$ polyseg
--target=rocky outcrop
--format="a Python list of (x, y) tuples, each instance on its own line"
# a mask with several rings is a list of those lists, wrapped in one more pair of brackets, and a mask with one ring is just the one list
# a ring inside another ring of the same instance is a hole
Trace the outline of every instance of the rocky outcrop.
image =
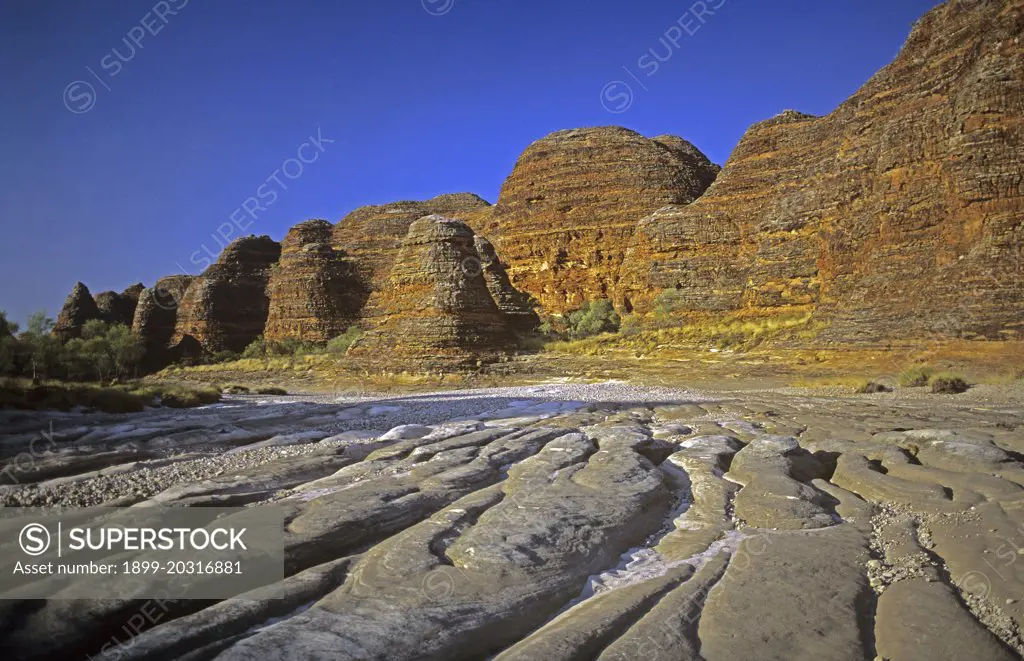
[(789, 111), (749, 129), (711, 189), (695, 203), (660, 210), (641, 221), (623, 268), (619, 298), (644, 312), (660, 294), (678, 313), (732, 310), (769, 314), (813, 311), (821, 341), (862, 342), (942, 336), (1012, 337), (1022, 332), (1024, 243), (1021, 109), (1024, 105), (1024, 51), (1020, 43), (1024, 14), (1024, 2), (947, 2), (919, 20), (899, 57), (832, 113), (820, 118)]
[(463, 222), (435, 215), (422, 218), (412, 223), (387, 280), (371, 297), (366, 313), (369, 332), (350, 350), (350, 354), (372, 360), (401, 358), (412, 362), (444, 365), (486, 358), (515, 348), (515, 341), (506, 317), (493, 299), (484, 276), (473, 230)]
[(122, 292), (106, 291), (96, 295), (94, 299), (103, 320), (111, 324), (117, 324), (131, 326), (140, 295), (145, 288), (142, 283), (136, 283)]
[(699, 197), (715, 178), (718, 168), (686, 140), (672, 136), (648, 139), (635, 132), (618, 126), (558, 131), (528, 146), (505, 183), (490, 219), (476, 228), (492, 238), (502, 259), (508, 264), (512, 284), (535, 297), (547, 312), (557, 313), (578, 307), (583, 301), (614, 297), (619, 268), (639, 219), (668, 204), (685, 204)]
[[(539, 324), (539, 319), (529, 296), (515, 289), (511, 284), (504, 265), (500, 261), (492, 244), (482, 236), (475, 236), (474, 246), (480, 258), (480, 268), (491, 296), (501, 312), (505, 314), (509, 327), (517, 333), (528, 333), (536, 329)], [(470, 268), (474, 263), (470, 262)]]
[[(5, 583), (0, 648), (4, 660), (113, 659), (128, 661), (163, 659), (389, 661), (652, 661), (705, 659), (711, 661), (1007, 660), (1023, 658), (1024, 572), (1018, 564), (1024, 490), (1024, 412), (1012, 393), (964, 402), (909, 396), (893, 403), (869, 395), (817, 394), (777, 390), (702, 392), (601, 383), (547, 383), (540, 386), (481, 388), (388, 397), (300, 398), (278, 406), (243, 399), (213, 410), (88, 417), (89, 425), (56, 424), (29, 469), (17, 470), (13, 458), (37, 448), (44, 421), (19, 412), (0, 425), (0, 451), (10, 468), (0, 474), (0, 506), (77, 508), (116, 503), (135, 513), (147, 507), (240, 507), (280, 530), (284, 572), (262, 576), (263, 586), (226, 600), (177, 599), (204, 580), (196, 575), (159, 582), (159, 602), (120, 576), (62, 577), (47, 600), (16, 599)], [(807, 470), (821, 457), (838, 470)], [(59, 561), (54, 547), (35, 562)], [(229, 514), (217, 520), (227, 526), (240, 520)]]
[(87, 287), (79, 281), (73, 288), (56, 319), (53, 331), (54, 335), (63, 342), (80, 337), (82, 328), (88, 321), (102, 318), (101, 312)]
[(142, 367), (145, 371), (158, 370), (175, 358), (170, 348), (177, 321), (179, 305), (194, 278), (188, 275), (175, 275), (158, 279), (153, 288), (144, 289), (140, 294), (132, 323), (132, 329), (142, 342), (144, 347)]
[(413, 221), (432, 214), (471, 222), (477, 227), (492, 207), (478, 196), (468, 193), (441, 195), (426, 201), (404, 201), (382, 205), (364, 206), (348, 214), (335, 225), (333, 232), (333, 244), (336, 249), (342, 250), (352, 258), (367, 296), (381, 287), (388, 276), (398, 253)]
[(331, 247), (332, 225), (325, 220), (311, 220), (298, 224), (290, 230), (283, 241), (280, 262), (272, 269), (269, 287), (269, 311), (264, 334), (267, 340), (281, 340), (292, 338), (313, 342), (323, 342), (343, 333), (347, 327), (356, 321), (366, 298), (352, 262), (343, 251)]
[[(1020, 338), (1024, 328), (1024, 180), (1020, 166), (1024, 88), (1024, 0), (943, 3), (918, 22), (900, 55), (832, 113), (821, 118), (789, 110), (750, 128), (721, 172), (695, 146), (676, 136), (645, 137), (619, 126), (558, 131), (530, 145), (518, 160), (493, 207), (473, 194), (458, 194), (356, 209), (329, 230), (323, 222), (299, 225), (286, 239), (284, 258), (265, 289), (274, 250), (254, 249), (263, 256), (226, 255), (193, 285), (177, 316), (174, 339), (210, 350), (239, 349), (265, 329), (269, 338), (323, 341), (357, 319), (369, 330), (381, 323), (415, 328), (431, 315), (450, 320), (451, 310), (425, 311), (437, 299), (412, 297), (420, 307), (400, 302), (389, 288), (395, 273), (401, 288), (416, 270), (434, 277), (455, 248), (424, 248), (424, 265), (401, 264), (403, 245), (417, 219), (433, 214), (460, 221), (495, 242), (470, 246), (487, 291), (507, 330), (523, 332), (537, 324), (533, 306), (546, 315), (563, 313), (595, 299), (611, 298), (620, 313), (659, 313), (658, 325), (682, 323), (690, 316), (783, 317), (808, 326), (796, 334), (802, 344), (886, 343), (939, 337)], [(76, 289), (57, 323), (57, 335), (71, 338), (89, 318), (125, 318), (120, 295), (105, 292), (95, 301)], [(448, 329), (436, 335), (456, 343), (461, 334)], [(469, 337), (467, 348), (495, 345)], [(411, 337), (430, 338), (429, 331), (411, 331)], [(495, 335), (489, 321), (480, 333)]]
[(269, 307), (268, 285), (272, 266), (278, 262), (281, 254), (281, 245), (266, 236), (250, 236), (235, 240), (225, 248), (217, 261), (192, 281), (180, 303), (172, 342), (189, 354), (200, 348), (206, 352), (230, 351), (241, 352), (249, 344), (262, 335), (267, 319)]

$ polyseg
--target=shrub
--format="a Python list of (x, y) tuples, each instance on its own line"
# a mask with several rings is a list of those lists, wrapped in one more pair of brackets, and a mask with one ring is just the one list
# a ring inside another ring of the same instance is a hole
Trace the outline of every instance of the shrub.
[(623, 319), (619, 329), (620, 334), (626, 337), (632, 337), (640, 334), (642, 330), (642, 325), (640, 319), (637, 315), (630, 315)]
[(326, 348), (327, 352), (333, 354), (344, 354), (354, 342), (360, 338), (362, 334), (362, 330), (356, 326), (351, 326), (342, 334), (328, 341)]
[(173, 386), (168, 389), (162, 391), (160, 397), (162, 405), (172, 408), (188, 408), (216, 403), (221, 400), (221, 394), (218, 390), (211, 388), (193, 388), (181, 386)]
[(885, 384), (874, 381), (868, 381), (857, 388), (856, 392), (860, 394), (868, 394), (892, 392), (893, 388)]
[(664, 289), (655, 297), (653, 310), (656, 316), (662, 317), (669, 316), (678, 311), (686, 308), (686, 304), (684, 300), (681, 291), (674, 289)]
[(279, 341), (268, 341), (264, 342), (264, 347), (265, 355), (272, 356), (300, 356), (318, 352), (319, 348), (315, 344), (303, 341), (296, 338), (289, 338)]
[(228, 350), (224, 350), (213, 353), (210, 357), (211, 364), (225, 363), (237, 361), (242, 357), (239, 353)]
[(289, 394), (285, 389), (279, 387), (265, 386), (263, 387), (259, 387), (254, 389), (254, 393), (261, 395), (268, 395), (281, 396)]
[(0, 406), (34, 410), (68, 410), (78, 406), (96, 409), (110, 413), (130, 413), (142, 411), (159, 397), (164, 405), (179, 408), (212, 403), (220, 400), (219, 392), (206, 388), (158, 385), (105, 387), (88, 384), (52, 384), (32, 385), (27, 381), (10, 380), (0, 385)]
[(928, 385), (929, 380), (934, 373), (934, 369), (927, 367), (915, 367), (902, 372), (899, 377), (899, 385), (903, 387), (920, 387)]
[(93, 388), (88, 390), (87, 406), (111, 413), (130, 413), (143, 411), (147, 405), (152, 404), (152, 398), (114, 388)]
[(266, 348), (265, 343), (262, 337), (259, 337), (248, 345), (242, 352), (242, 358), (260, 358), (266, 356)]
[(578, 310), (571, 312), (568, 316), (568, 334), (571, 339), (580, 339), (608, 332), (614, 332), (618, 331), (621, 321), (610, 301), (606, 299), (594, 301), (587, 301)]
[(951, 373), (940, 373), (932, 376), (929, 381), (932, 393), (949, 394), (959, 394), (967, 391), (971, 386), (964, 378), (959, 375)]
[(249, 388), (241, 385), (234, 384), (226, 386), (222, 389), (222, 393), (235, 395), (240, 394), (245, 394), (250, 392)]

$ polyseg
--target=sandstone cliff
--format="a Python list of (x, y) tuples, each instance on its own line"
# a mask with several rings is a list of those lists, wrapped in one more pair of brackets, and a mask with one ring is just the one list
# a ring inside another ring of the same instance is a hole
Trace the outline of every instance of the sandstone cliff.
[(370, 331), (349, 350), (351, 355), (372, 361), (400, 359), (423, 364), (438, 365), (474, 361), (515, 349), (515, 340), (507, 318), (493, 299), (484, 276), (473, 230), (463, 222), (435, 215), (422, 218), (412, 223), (385, 284), (371, 296), (368, 311)]
[(236, 239), (224, 249), (217, 261), (192, 281), (180, 303), (172, 342), (180, 346), (180, 350), (191, 356), (200, 348), (208, 353), (226, 350), (239, 352), (263, 333), (269, 310), (268, 284), (272, 266), (280, 259), (281, 245), (265, 236)]
[(639, 219), (665, 205), (687, 203), (699, 197), (715, 178), (718, 168), (686, 140), (672, 136), (648, 139), (621, 126), (558, 131), (528, 146), (504, 184), (492, 215), (476, 228), (492, 238), (502, 259), (508, 264), (512, 284), (535, 297), (547, 312), (565, 312), (588, 300), (613, 297), (617, 285), (619, 267)]
[(153, 287), (145, 289), (140, 293), (132, 324), (132, 329), (142, 342), (144, 349), (142, 368), (146, 371), (156, 370), (165, 366), (175, 358), (170, 346), (176, 325), (179, 305), (194, 277), (187, 275), (177, 275), (160, 278)]
[(101, 318), (101, 313), (88, 288), (82, 283), (78, 281), (73, 288), (56, 319), (53, 331), (54, 335), (63, 342), (80, 337), (82, 328), (88, 321)]
[(283, 241), (280, 262), (272, 269), (269, 287), (269, 310), (264, 335), (267, 340), (281, 340), (292, 338), (313, 342), (326, 341), (342, 333), (347, 327), (355, 322), (365, 301), (365, 294), (358, 280), (354, 265), (344, 252), (331, 247), (332, 225), (325, 220), (311, 220), (298, 224), (290, 230)]
[(514, 331), (521, 334), (528, 333), (536, 329), (540, 321), (529, 296), (517, 290), (513, 287), (507, 274), (505, 265), (501, 262), (492, 244), (482, 236), (475, 236), (474, 246), (480, 258), (480, 268), (491, 296), (501, 312), (506, 315), (509, 327)]
[(141, 283), (136, 283), (119, 293), (112, 291), (101, 292), (93, 298), (100, 313), (100, 318), (108, 323), (132, 326), (135, 311), (141, 292), (146, 288)]
[[(1024, 179), (1020, 163), (1024, 103), (1024, 0), (942, 4), (918, 22), (899, 56), (831, 114), (820, 118), (789, 110), (749, 128), (722, 171), (679, 136), (645, 137), (619, 126), (558, 131), (530, 145), (518, 160), (493, 207), (475, 195), (465, 193), (356, 209), (332, 227), (320, 220), (293, 227), (282, 247), (265, 237), (236, 240), (206, 273), (192, 281), (175, 316), (160, 313), (147, 303), (140, 326), (151, 346), (164, 346), (167, 325), (175, 325), (169, 341), (188, 351), (241, 350), (257, 336), (324, 341), (357, 320), (370, 333), (360, 345), (398, 356), (435, 354), (463, 359), (477, 351), (492, 352), (538, 323), (534, 305), (547, 314), (564, 313), (591, 299), (611, 298), (622, 313), (660, 311), (662, 323), (680, 323), (690, 315), (806, 316), (819, 343), (880, 342), (937, 337), (1018, 337), (1024, 329)], [(68, 340), (91, 318), (124, 319), (131, 293), (92, 295), (79, 283), (62, 310), (54, 333)]]
[(1024, 49), (1021, 44), (1024, 2), (948, 2), (919, 20), (899, 57), (832, 113), (820, 119), (791, 111), (752, 127), (739, 144), (712, 188), (693, 204), (662, 209), (642, 220), (622, 269), (621, 300), (646, 312), (657, 294), (669, 298), (678, 313), (734, 310), (763, 313), (812, 310), (823, 341), (854, 342), (947, 335), (1001, 337), (1019, 332), (1024, 293), (1020, 276), (1024, 177), (1020, 164), (1024, 86)]
[(408, 201), (361, 207), (342, 218), (335, 226), (333, 232), (333, 244), (335, 248), (342, 250), (353, 259), (366, 296), (380, 288), (387, 277), (412, 223), (419, 218), (434, 214), (456, 219), (471, 221), (490, 211), (490, 204), (472, 193), (442, 195), (425, 201)]

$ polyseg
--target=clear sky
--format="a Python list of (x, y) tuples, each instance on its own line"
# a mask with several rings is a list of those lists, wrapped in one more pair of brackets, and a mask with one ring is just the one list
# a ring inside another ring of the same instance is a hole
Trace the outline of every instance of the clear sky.
[(710, 0), (693, 5), (692, 0), (272, 0), (4, 0), (0, 5), (0, 108), (0, 307), (20, 322), (38, 308), (55, 315), (74, 283), (81, 279), (95, 293), (179, 272), (196, 273), (221, 246), (215, 235), (267, 234), (279, 240), (292, 224), (311, 217), (334, 221), (358, 206), (470, 190), (493, 202), (517, 157), (529, 143), (556, 129), (619, 124), (650, 136), (670, 132), (687, 138), (721, 164), (749, 125), (789, 108), (826, 115), (897, 54), (914, 21), (938, 2), (931, 0)]

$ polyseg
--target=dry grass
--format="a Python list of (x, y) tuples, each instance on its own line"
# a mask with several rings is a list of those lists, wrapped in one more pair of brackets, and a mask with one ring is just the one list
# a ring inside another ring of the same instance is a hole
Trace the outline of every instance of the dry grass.
[(927, 366), (913, 366), (901, 371), (898, 378), (899, 385), (902, 387), (922, 387), (928, 385), (930, 380), (935, 372), (934, 368)]
[(219, 402), (221, 397), (219, 389), (164, 383), (137, 383), (112, 386), (105, 386), (89, 383), (48, 382), (34, 386), (29, 380), (9, 379), (0, 385), (0, 408), (5, 407), (32, 410), (68, 410), (79, 407), (111, 413), (125, 413), (140, 412), (148, 406), (160, 405), (175, 408), (188, 408)]
[(695, 348), (709, 348), (721, 350), (749, 351), (763, 345), (766, 341), (798, 336), (802, 333), (811, 333), (811, 312), (796, 315), (757, 317), (745, 317), (738, 315), (724, 319), (695, 319), (683, 325), (659, 327), (643, 327), (627, 334), (609, 333), (574, 341), (558, 341), (545, 344), (544, 351), (586, 356), (596, 356), (612, 351), (631, 353), (636, 357), (669, 352), (675, 350), (691, 350)]
[[(541, 351), (475, 371), (425, 372), (399, 369), (386, 371), (356, 362), (351, 357), (326, 354), (245, 359), (227, 363), (184, 368), (176, 366), (150, 378), (160, 381), (179, 381), (209, 385), (278, 386), (294, 392), (412, 392), (438, 389), (528, 384), (562, 378), (585, 380), (621, 379), (641, 384), (680, 387), (705, 387), (725, 390), (793, 386), (804, 387), (839, 386), (852, 392), (872, 380), (894, 387), (902, 373), (927, 366), (936, 371), (956, 371), (972, 383), (1012, 384), (1024, 373), (1024, 343), (965, 341), (914, 346), (851, 348), (790, 348), (807, 344), (797, 336), (813, 332), (804, 316), (763, 320), (737, 318), (728, 323), (697, 323), (681, 328), (648, 329), (632, 335), (608, 334), (571, 342), (547, 343)], [(705, 340), (728, 333), (755, 340), (723, 348)], [(784, 344), (756, 340), (770, 334), (790, 340)]]

